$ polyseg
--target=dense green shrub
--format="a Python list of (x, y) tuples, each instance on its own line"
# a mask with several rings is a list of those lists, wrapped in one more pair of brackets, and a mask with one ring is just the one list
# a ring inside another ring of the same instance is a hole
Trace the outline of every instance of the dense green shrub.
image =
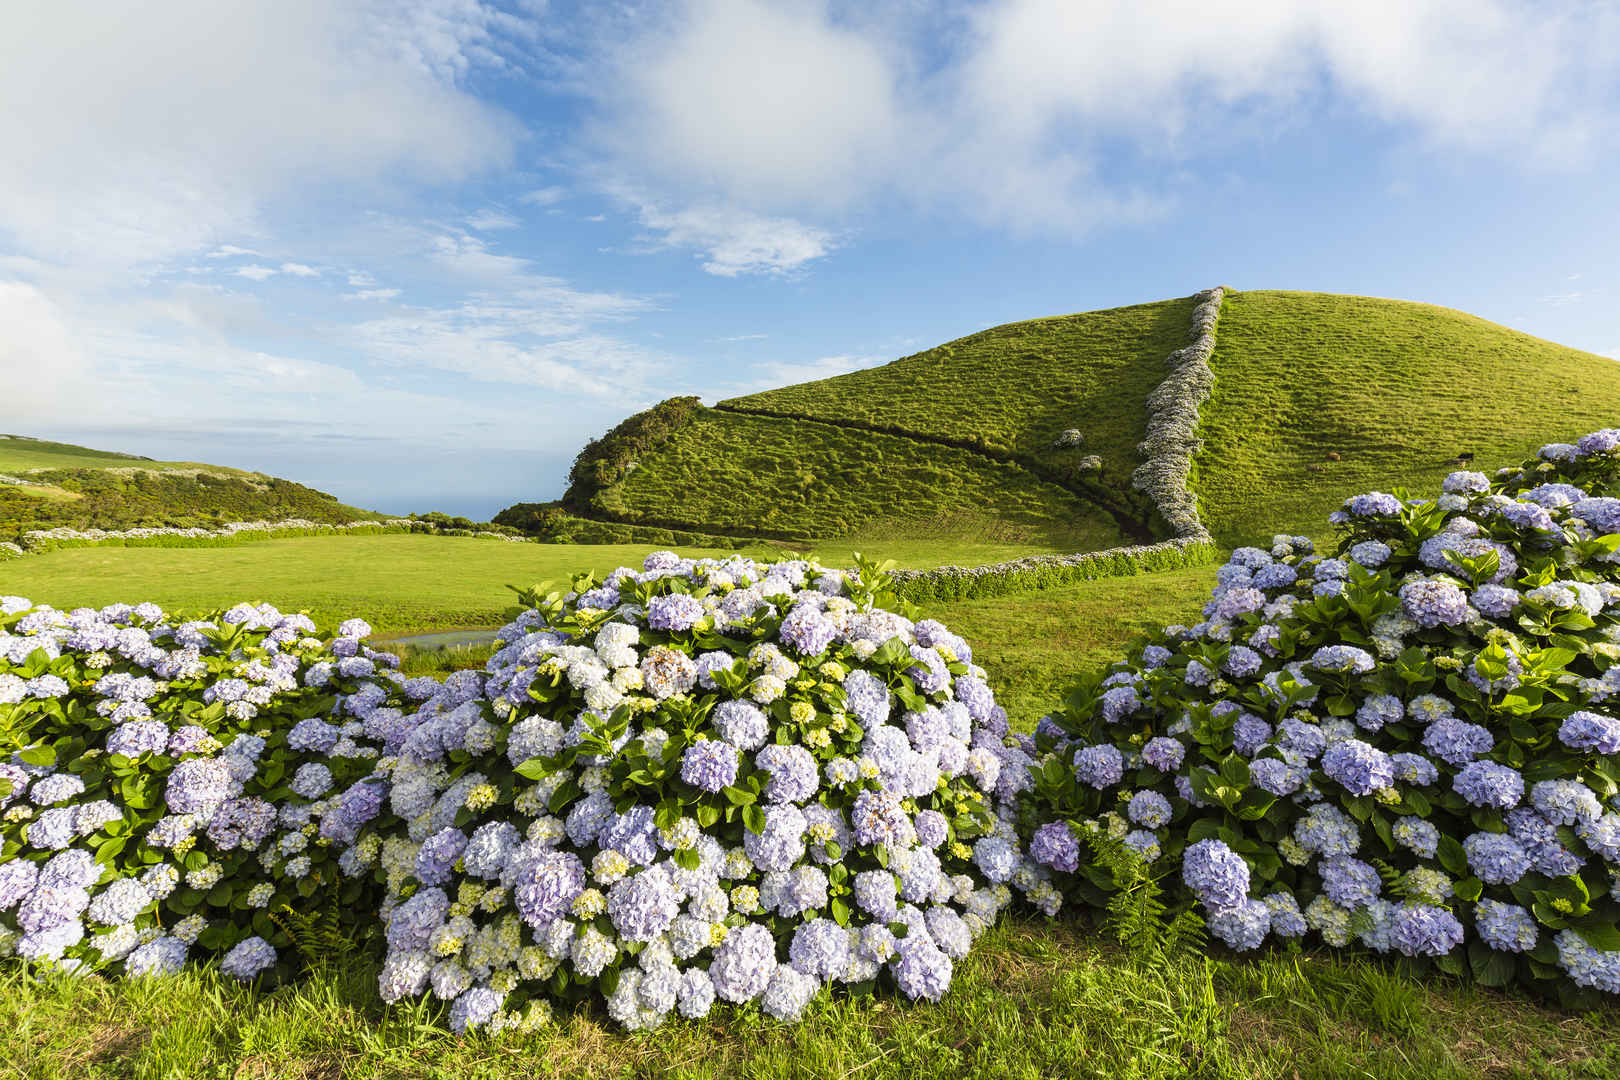
[(569, 474), (569, 484), (562, 501), (565, 506), (580, 512), (590, 506), (599, 492), (623, 478), (640, 456), (660, 445), (690, 420), (701, 408), (700, 399), (695, 396), (682, 396), (668, 399), (623, 421), (599, 439), (591, 440), (577, 455)]

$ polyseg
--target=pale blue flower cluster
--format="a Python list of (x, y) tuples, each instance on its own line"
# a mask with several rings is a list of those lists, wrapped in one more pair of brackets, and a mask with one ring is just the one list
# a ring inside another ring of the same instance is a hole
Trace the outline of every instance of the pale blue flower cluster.
[(486, 669), (446, 685), (408, 716), (387, 773), (388, 828), (361, 827), (357, 843), (377, 842), (388, 947), (378, 989), (388, 1002), (428, 993), (450, 1002), (452, 1027), (500, 1030), (522, 1024), (526, 1006), (561, 986), (605, 986), (608, 1015), (630, 1029), (652, 1028), (671, 1015), (703, 1016), (713, 1004), (757, 1001), (769, 1016), (795, 1020), (825, 988), (879, 980), (908, 996), (936, 1000), (948, 988), (954, 964), (1012, 900), (1014, 887), (1050, 913), (1061, 903), (1046, 867), (1023, 854), (1012, 799), (1031, 784), (1032, 740), (1014, 736), (967, 644), (935, 621), (914, 623), (874, 604), (875, 577), (831, 574), (805, 561), (690, 560), (665, 552), (532, 606), (502, 631)]

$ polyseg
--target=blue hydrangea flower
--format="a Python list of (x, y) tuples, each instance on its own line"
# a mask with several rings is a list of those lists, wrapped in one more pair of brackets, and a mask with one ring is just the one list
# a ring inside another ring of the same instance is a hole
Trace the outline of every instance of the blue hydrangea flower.
[(1238, 906), (1247, 898), (1250, 876), (1248, 864), (1227, 845), (1218, 839), (1209, 838), (1189, 845), (1183, 855), (1182, 876), (1189, 889), (1208, 907), (1214, 909)]

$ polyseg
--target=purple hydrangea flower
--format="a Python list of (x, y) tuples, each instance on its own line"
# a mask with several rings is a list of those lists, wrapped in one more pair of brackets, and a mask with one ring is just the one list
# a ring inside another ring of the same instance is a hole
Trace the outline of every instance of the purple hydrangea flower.
[(1083, 783), (1093, 788), (1101, 790), (1119, 783), (1123, 775), (1124, 763), (1122, 753), (1111, 744), (1097, 744), (1084, 747), (1076, 751), (1073, 757), (1073, 765), (1077, 778)]
[(1363, 796), (1391, 786), (1395, 778), (1395, 769), (1389, 755), (1358, 739), (1341, 739), (1328, 747), (1321, 757), (1323, 771), (1353, 795)]
[(1524, 779), (1518, 771), (1508, 766), (1488, 761), (1474, 761), (1462, 767), (1453, 779), (1453, 788), (1473, 806), (1507, 810), (1517, 805), (1523, 796), (1525, 788)]
[(651, 629), (669, 632), (681, 632), (691, 629), (704, 615), (703, 603), (689, 594), (678, 592), (652, 598), (648, 603), (647, 624)]
[(1237, 906), (1246, 900), (1250, 881), (1250, 871), (1246, 861), (1221, 840), (1210, 838), (1189, 845), (1183, 855), (1182, 876), (1189, 889), (1208, 907), (1215, 909)]
[(680, 779), (704, 791), (715, 793), (735, 783), (739, 766), (739, 753), (736, 747), (725, 741), (709, 739), (692, 743), (682, 754)]

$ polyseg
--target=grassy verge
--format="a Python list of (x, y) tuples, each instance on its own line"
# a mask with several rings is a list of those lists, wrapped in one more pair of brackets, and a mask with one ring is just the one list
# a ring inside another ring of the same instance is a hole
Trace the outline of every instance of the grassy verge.
[(673, 1021), (652, 1033), (620, 1034), (595, 1007), (561, 1011), (550, 1026), (525, 1037), (457, 1039), (443, 1030), (441, 1010), (428, 1005), (385, 1008), (376, 1001), (373, 964), (355, 959), (276, 990), (241, 988), (204, 970), (167, 980), (32, 979), (12, 971), (0, 983), (0, 1073), (32, 1080), (168, 1077), (206, 1078), (379, 1077), (514, 1080), (519, 1077), (983, 1077), (1280, 1078), (1598, 1078), (1620, 1072), (1615, 1010), (1589, 1015), (1562, 1014), (1526, 998), (1404, 976), (1384, 962), (1284, 951), (1246, 959), (1136, 961), (1067, 915), (1054, 923), (1021, 917), (990, 931), (958, 969), (950, 992), (940, 1004), (909, 1004), (890, 997), (822, 999), (796, 1027), (777, 1023), (753, 1008), (722, 1008), (702, 1021)]

